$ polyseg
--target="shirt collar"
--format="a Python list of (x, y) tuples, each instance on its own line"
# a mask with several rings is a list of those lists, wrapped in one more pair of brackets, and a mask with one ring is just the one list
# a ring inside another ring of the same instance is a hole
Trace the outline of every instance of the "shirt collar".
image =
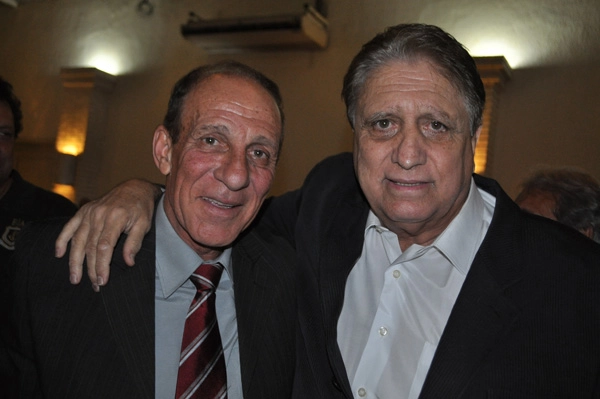
[(436, 239), (431, 245), (435, 247), (463, 274), (467, 274), (487, 230), (489, 223), (484, 215), (486, 210), (484, 202), (480, 193), (472, 178), (468, 197), (459, 213), (451, 222), (448, 226)]
[[(469, 194), (460, 211), (443, 232), (429, 246), (423, 247), (416, 245), (410, 247), (406, 255), (411, 257), (419, 256), (431, 248), (437, 248), (459, 272), (466, 275), (489, 226), (489, 221), (493, 212), (493, 203), (490, 210), (473, 180), (471, 179)], [(397, 243), (397, 236), (384, 226), (373, 212), (369, 211), (365, 231), (365, 235), (371, 230), (375, 230), (379, 233), (389, 237), (391, 233)], [(397, 252), (401, 253), (398, 243)]]
[[(159, 203), (156, 212), (156, 272), (163, 296), (167, 298), (171, 295), (182, 285), (187, 281), (193, 272), (200, 264), (204, 262), (201, 257), (180, 238), (173, 228), (168, 219), (164, 210), (164, 194)], [(231, 248), (228, 248), (216, 259), (207, 263), (221, 263), (232, 281), (231, 264)]]

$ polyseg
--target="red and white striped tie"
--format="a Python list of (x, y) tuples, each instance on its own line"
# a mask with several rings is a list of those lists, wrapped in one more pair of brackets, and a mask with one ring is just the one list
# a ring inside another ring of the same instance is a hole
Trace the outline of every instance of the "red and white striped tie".
[(224, 267), (218, 263), (216, 264), (202, 264), (192, 275), (190, 279), (197, 288), (197, 292), (188, 312), (185, 324), (176, 393), (176, 399), (207, 398), (227, 398), (227, 380), (225, 364), (215, 308), (215, 291), (220, 279)]

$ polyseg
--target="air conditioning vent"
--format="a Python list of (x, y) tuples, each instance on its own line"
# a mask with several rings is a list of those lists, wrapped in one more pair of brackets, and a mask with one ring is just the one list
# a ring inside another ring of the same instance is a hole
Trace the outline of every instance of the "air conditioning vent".
[(254, 17), (235, 19), (227, 19), (205, 20), (197, 19), (189, 21), (181, 27), (182, 35), (210, 53), (231, 53), (249, 51), (264, 51), (305, 49), (313, 50), (326, 48), (328, 43), (328, 24), (326, 19), (311, 6), (306, 6), (303, 14), (266, 17)]

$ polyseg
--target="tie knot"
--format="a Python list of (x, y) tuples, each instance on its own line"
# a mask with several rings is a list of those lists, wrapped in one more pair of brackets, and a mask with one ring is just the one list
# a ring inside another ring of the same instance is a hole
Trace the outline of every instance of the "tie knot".
[(224, 268), (222, 264), (218, 263), (212, 264), (207, 263), (203, 263), (193, 273), (190, 278), (198, 290), (215, 290), (219, 282)]

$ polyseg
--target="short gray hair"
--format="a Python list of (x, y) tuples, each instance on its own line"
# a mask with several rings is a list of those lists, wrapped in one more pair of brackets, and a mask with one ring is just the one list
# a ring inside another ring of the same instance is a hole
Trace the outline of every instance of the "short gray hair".
[(465, 105), (469, 114), (471, 127), (471, 136), (481, 126), (485, 97), (485, 90), (474, 60), (463, 46), (453, 37), (438, 27), (424, 24), (401, 24), (388, 28), (363, 46), (360, 52), (354, 57), (344, 78), (342, 96), (346, 104), (348, 120), (354, 130), (356, 106), (366, 82), (373, 72), (382, 66), (395, 61), (406, 61), (422, 59), (426, 59), (434, 63), (441, 73), (463, 96), (465, 100)]

